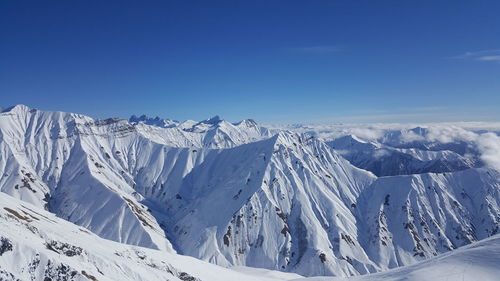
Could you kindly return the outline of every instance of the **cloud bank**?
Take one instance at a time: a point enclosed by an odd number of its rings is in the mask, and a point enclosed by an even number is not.
[[[500,171],[500,123],[480,122],[466,122],[462,123],[443,123],[421,124],[400,124],[396,123],[390,124],[348,124],[326,125],[298,125],[281,127],[281,128],[299,132],[312,134],[327,141],[348,135],[354,135],[363,140],[369,142],[376,142],[383,143],[387,141],[397,141],[402,144],[419,142],[429,144],[438,144],[465,143],[473,150],[479,153],[478,157],[489,167]]]

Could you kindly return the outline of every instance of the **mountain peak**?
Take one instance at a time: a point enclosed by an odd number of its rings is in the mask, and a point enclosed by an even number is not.
[[[19,104],[12,106],[2,109],[1,113],[8,112],[12,112],[16,111],[21,112],[27,112],[32,110],[36,110],[37,109],[33,109],[23,104]]]
[[[157,116],[153,118],[143,114],[144,115],[142,115],[138,117],[136,115],[132,115],[129,119],[128,121],[134,123],[140,123],[140,122],[145,124],[148,125],[156,126],[164,128],[172,127],[178,124],[180,122],[173,120],[167,119],[163,119],[158,116]]]
[[[215,125],[221,122],[222,120],[219,115],[216,115],[210,118],[200,122],[200,123],[209,124]]]
[[[252,119],[245,119],[239,122],[233,124],[237,126],[256,127],[257,126],[257,122]]]

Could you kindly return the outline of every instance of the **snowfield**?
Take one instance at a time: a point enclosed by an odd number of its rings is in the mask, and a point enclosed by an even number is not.
[[[4,194],[0,194],[0,281],[33,280],[187,280],[191,281],[202,280],[282,281],[286,280],[301,281],[318,281],[411,280],[462,280],[466,281],[481,280],[485,281],[497,280],[500,273],[500,234],[413,265],[370,275],[349,278],[327,277],[319,277],[303,278],[299,275],[255,268],[239,267],[228,269],[189,257],[151,249],[123,244],[103,239],[93,234],[88,230],[63,220],[48,212]]]
[[[250,281],[258,280],[267,281],[287,280],[301,276],[288,273],[273,273],[263,270],[257,275],[242,273],[218,266],[190,257],[178,255],[163,251],[128,245],[100,238],[86,229],[63,220],[54,215],[25,202],[20,201],[0,192],[0,280],[48,280],[93,280],[175,280],[194,281],[198,280],[229,281],[235,280]]]
[[[235,280],[288,280],[311,276],[335,276],[339,278],[362,275],[359,280],[404,280],[399,278],[423,278],[423,269],[435,280],[445,271],[472,277],[484,265],[484,279],[499,271],[476,255],[478,251],[498,262],[498,233],[500,225],[500,130],[479,126],[433,125],[418,127],[362,128],[353,126],[265,128],[250,120],[231,123],[216,117],[203,121],[178,121],[134,116],[129,120],[113,118],[101,120],[73,113],[48,112],[17,105],[0,112],[0,170],[1,236],[8,240],[1,245],[0,280],[43,280],[47,275],[54,280],[195,280]]]
[[[456,250],[430,259],[416,264],[391,270],[385,272],[368,275],[349,278],[325,277],[299,278],[292,281],[404,281],[420,281],[424,280],[443,281],[458,280],[469,281],[478,280],[489,281],[498,280],[500,272],[500,235],[496,235],[491,237]]]

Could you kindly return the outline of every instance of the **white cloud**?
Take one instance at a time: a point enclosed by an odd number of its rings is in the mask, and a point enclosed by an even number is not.
[[[483,133],[479,134],[456,126],[437,126],[435,127],[429,127],[429,132],[426,136],[427,141],[435,141],[443,143],[447,143],[461,141],[469,143],[479,151],[481,160],[487,165],[499,171],[500,171],[500,137],[496,134],[492,132]]]
[[[493,56],[483,56],[478,58],[478,60],[485,61],[500,61],[500,55],[495,55]]]
[[[370,128],[354,128],[351,130],[351,134],[352,134],[366,140],[375,140],[383,136],[384,132],[384,130],[372,127],[368,127]]]
[[[409,143],[417,141],[422,141],[426,139],[422,136],[417,134],[412,131],[403,131],[401,135],[400,140],[404,143]]]
[[[430,142],[450,143],[459,141],[472,142],[476,139],[477,135],[473,132],[456,126],[443,126],[437,125],[439,126],[431,126],[427,128],[428,132],[426,135],[426,140]]]
[[[476,142],[479,150],[481,153],[481,158],[485,163],[491,167],[495,168],[496,170],[500,171],[500,137],[493,133],[485,133],[480,135],[479,135]]]
[[[461,55],[456,56],[451,58],[458,59],[464,59],[480,61],[495,61],[500,62],[500,49],[490,49],[488,50],[483,50],[471,52],[467,52]]]

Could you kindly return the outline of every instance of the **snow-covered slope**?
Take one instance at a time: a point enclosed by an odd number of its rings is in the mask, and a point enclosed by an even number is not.
[[[258,276],[241,273],[214,265],[189,257],[157,250],[127,245],[103,239],[95,235],[88,230],[70,223],[32,205],[18,200],[0,192],[0,280],[6,281],[35,280],[55,280],[59,281],[82,280],[149,281],[153,280],[216,281],[232,280],[253,281],[274,281],[294,279],[300,277],[298,275],[264,271],[260,271]]]
[[[157,206],[168,206],[163,212],[169,214],[164,224],[173,226],[168,236],[181,252],[223,265],[245,265],[311,274],[347,274],[352,271],[364,273],[375,270],[359,245],[355,247],[360,259],[367,263],[355,268],[346,261],[334,257],[349,254],[354,250],[341,248],[332,251],[335,241],[345,234],[357,232],[356,219],[351,212],[349,206],[354,203],[360,192],[376,178],[369,173],[353,167],[323,143],[309,136],[284,133],[280,133],[269,139],[221,151],[213,151],[205,156],[205,161],[190,172],[179,188],[173,187],[171,191],[179,195],[175,200],[170,199],[163,202],[155,202]]]
[[[458,172],[437,174],[423,174],[380,178],[360,195],[357,205],[357,210],[364,216],[362,231],[366,234],[364,248],[373,261],[384,268],[391,268],[396,266],[407,265],[423,258],[428,258],[436,255],[471,243],[498,233],[500,222],[500,192],[499,173],[494,170],[470,169]]]
[[[302,278],[292,280],[295,281],[420,281],[424,280],[441,281],[459,280],[464,281],[474,281],[478,280],[487,281],[495,281],[499,279],[500,273],[500,234],[494,236],[450,252],[413,265],[399,268],[380,273],[348,278],[326,277]]]
[[[24,106],[17,106],[0,114],[0,152],[0,165],[3,175],[0,181],[1,191],[41,207],[45,207],[59,216],[85,227],[103,237],[120,242],[148,247],[172,250],[170,244],[164,237],[164,232],[148,212],[146,207],[138,202],[141,196],[137,196],[131,184],[133,180],[120,169],[120,165],[112,160],[111,156],[119,151],[111,152],[107,140],[112,138],[118,142],[132,134],[133,129],[128,123],[117,120],[98,121],[82,115],[57,112],[46,112],[30,109]]]
[[[353,281],[378,280],[403,281],[438,280],[495,281],[500,273],[500,236],[496,235],[486,239],[413,265],[375,274],[349,278],[331,277],[319,277],[303,278],[297,275],[281,273],[259,269],[243,268],[227,269],[189,257],[152,249],[126,245],[103,239],[93,234],[88,230],[65,221],[28,203],[20,201],[0,192],[0,280],[10,281],[27,280],[135,280],[181,280],[188,281],[207,280],[222,281],[227,280],[258,281]]]
[[[116,119],[97,120],[82,115],[59,112],[44,112],[19,105],[8,109],[0,114],[0,166],[3,172],[0,181],[0,189],[17,198],[45,207],[62,217],[90,229],[103,237],[121,242],[148,247],[165,249],[171,247],[164,237],[164,232],[140,201],[144,199],[134,188],[144,191],[148,187],[143,185],[137,186],[135,181],[144,180],[144,173],[160,161],[170,166],[165,168],[164,172],[169,172],[169,167],[177,170],[163,176],[169,181],[180,180],[193,166],[192,160],[196,158],[196,148],[216,146],[229,147],[248,142],[267,136],[270,132],[257,126],[253,123],[243,122],[235,125],[220,120],[211,123],[203,121],[193,127],[188,131],[178,128],[159,128],[140,123],[132,124],[124,120]],[[200,131],[199,127],[204,127],[206,131]]]
[[[189,255],[224,266],[252,266],[311,275],[359,275],[410,264],[495,234],[500,226],[500,176],[494,169],[484,168],[433,174],[428,173],[378,178],[370,172],[355,167],[322,140],[307,134],[263,128],[249,120],[234,124],[215,118],[199,122],[177,122],[148,125],[147,118],[128,121],[120,119],[97,120],[77,114],[39,111],[23,106],[15,106],[0,113],[0,191],[45,209],[60,217],[88,229],[101,237],[123,243]],[[422,161],[432,161],[434,152],[415,152],[413,157]]]

